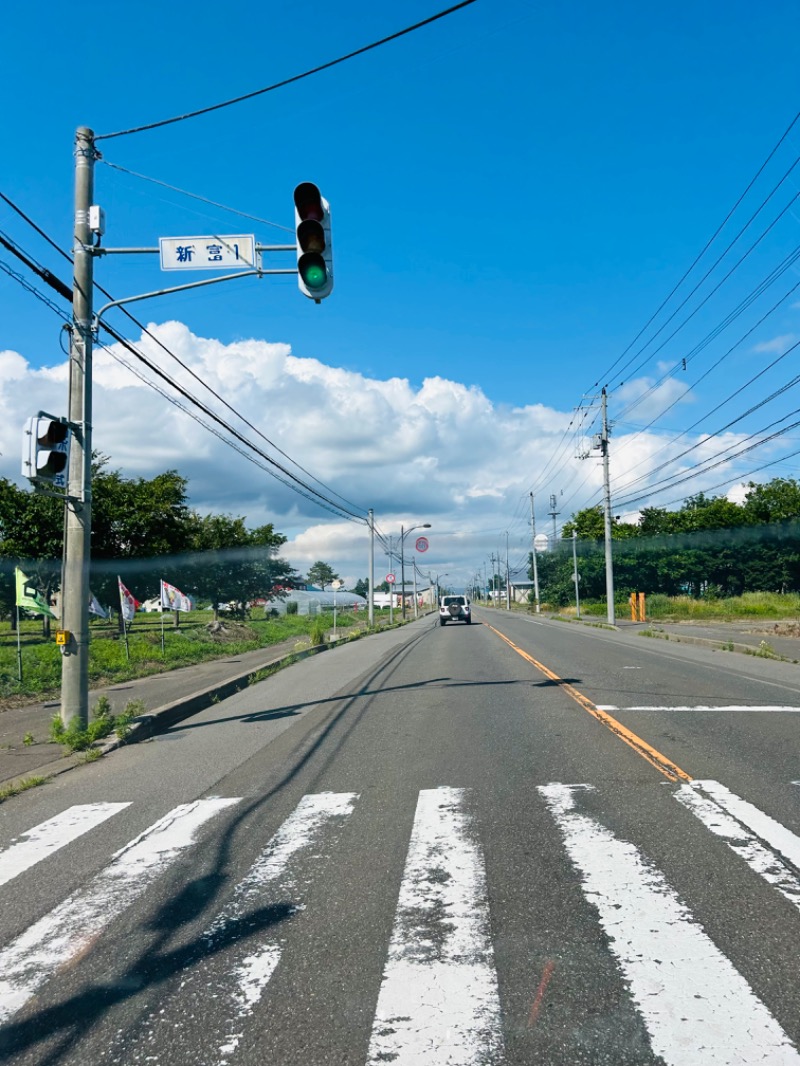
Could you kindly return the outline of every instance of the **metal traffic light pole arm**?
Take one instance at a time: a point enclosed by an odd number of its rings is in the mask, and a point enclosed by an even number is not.
[[[127,297],[107,303],[95,314],[93,322],[93,331],[95,335],[99,329],[102,316],[112,308],[134,302],[226,281],[251,276],[260,276],[270,274],[296,274],[295,268],[265,270],[261,269],[255,269],[222,276]]]
[[[111,254],[157,254],[161,251],[159,247],[124,247],[112,248],[96,245],[85,246],[87,251],[96,256],[101,256]],[[274,252],[287,251],[296,252],[296,244],[286,245],[269,245],[255,244],[255,252]]]

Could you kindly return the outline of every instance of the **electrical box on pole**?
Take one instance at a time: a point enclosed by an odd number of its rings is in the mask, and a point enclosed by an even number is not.
[[[22,464],[22,474],[36,485],[43,484],[66,490],[69,455],[70,429],[66,419],[56,417],[40,411],[37,415],[28,419],[23,435]]]
[[[298,284],[301,292],[318,303],[332,292],[333,285],[333,268],[331,234],[330,205],[321,195],[319,188],[312,182],[303,182],[294,189]]]

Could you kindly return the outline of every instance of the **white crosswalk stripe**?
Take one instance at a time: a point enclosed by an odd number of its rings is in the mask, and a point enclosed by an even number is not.
[[[800,909],[800,879],[795,871],[800,869],[800,838],[754,806],[736,795],[718,782],[696,780],[679,788],[675,797],[695,815],[710,831],[724,839],[730,848],[744,859],[752,869]]]
[[[210,1031],[211,1021],[207,1021],[195,1062],[228,1063],[243,1037],[246,1021],[255,1009],[281,958],[281,945],[273,934],[259,941],[257,936],[243,936],[228,954],[224,973],[214,973],[211,965],[217,945],[223,942],[234,927],[246,927],[249,918],[274,900],[292,897],[295,911],[301,907],[294,863],[312,848],[319,848],[326,830],[341,824],[351,813],[358,796],[352,793],[320,793],[305,796],[272,838],[243,879],[236,885],[230,898],[204,932],[193,965],[185,971],[181,984],[181,997],[167,1008],[162,1003],[144,1022],[141,1041],[124,1043],[124,1062],[146,1062],[153,1066],[161,1060],[155,1042],[158,1031],[185,1031],[188,1042],[196,1025],[185,1009],[186,998],[214,998],[215,1011],[224,1013],[224,1023],[213,1023],[216,1031]],[[112,1047],[110,1058],[115,1061],[115,1051]]]
[[[13,841],[5,848],[0,850],[0,887],[120,811],[131,805],[125,802],[76,805],[24,833],[21,839]]]
[[[463,789],[441,788],[420,792],[396,913],[395,923],[372,1031],[368,1057],[369,1066],[391,1061],[396,1066],[424,1063],[428,1066],[487,1066],[501,1061],[503,1050],[497,980],[493,961],[483,857],[473,835]]]
[[[655,1053],[674,1066],[726,1066],[767,1061],[773,1066],[799,1066],[800,1056],[782,1028],[724,954],[714,944],[678,898],[660,871],[646,861],[633,844],[619,839],[594,818],[577,810],[580,793],[592,786],[555,784],[538,787],[562,833],[569,856],[582,876],[582,889],[597,911],[613,952],[631,987],[632,997],[647,1027]]]
[[[117,852],[111,863],[90,882],[86,889],[71,896],[23,933],[0,953],[0,1024],[18,1011],[57,969],[73,958],[111,922],[116,914],[133,903],[180,854],[192,844],[200,827],[223,810],[238,803],[238,799],[210,798],[177,807]]]

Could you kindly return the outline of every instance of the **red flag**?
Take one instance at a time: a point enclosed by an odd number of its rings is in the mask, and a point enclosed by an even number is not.
[[[121,611],[124,621],[128,622],[133,620],[136,611],[141,605],[140,603],[126,587],[118,576],[119,591]]]

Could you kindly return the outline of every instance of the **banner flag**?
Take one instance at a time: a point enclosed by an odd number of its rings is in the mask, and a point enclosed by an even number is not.
[[[133,620],[136,611],[141,605],[140,603],[126,587],[118,576],[118,581],[122,616],[125,622],[129,622]]]
[[[161,610],[192,611],[191,599],[178,589],[161,579]]]
[[[108,618],[108,613],[103,608],[92,592],[90,590],[89,597],[89,608],[88,606],[89,613],[94,614],[102,618]]]
[[[16,586],[16,605],[36,613],[48,615],[53,618],[57,617],[41,592],[32,584],[30,580],[19,568],[15,568]]]

